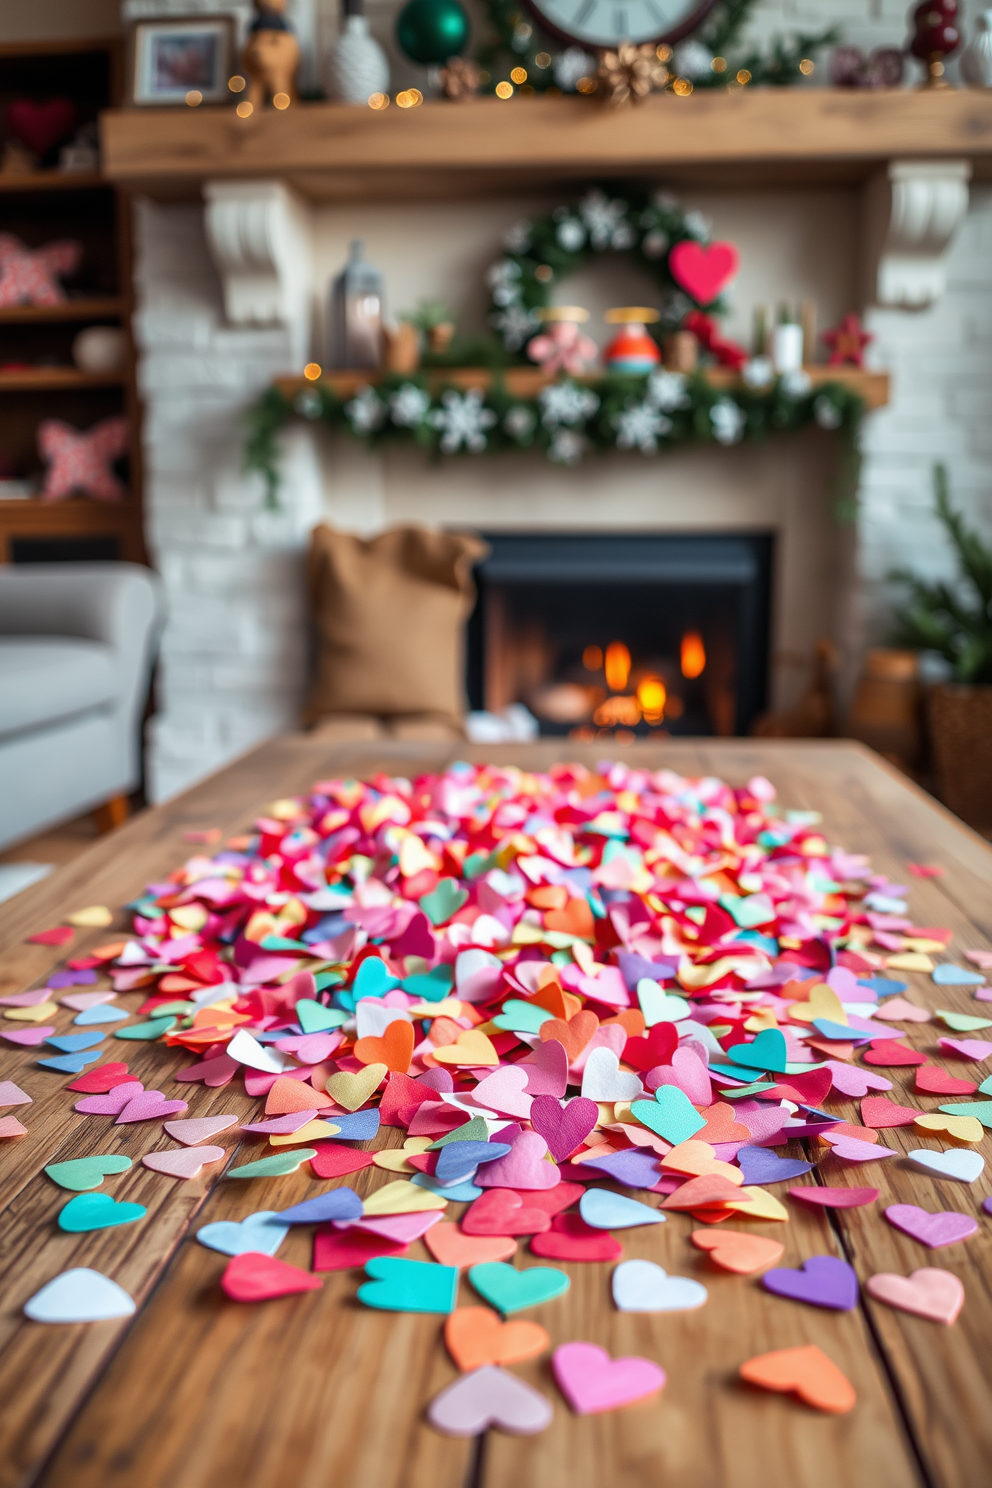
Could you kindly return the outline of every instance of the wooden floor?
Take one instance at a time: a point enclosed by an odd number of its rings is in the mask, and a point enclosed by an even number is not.
[[[62,1077],[39,1069],[31,1051],[3,1051],[0,1079],[15,1078],[35,1099],[24,1117],[30,1136],[1,1144],[3,1297],[0,1309],[0,1488],[444,1488],[976,1488],[992,1484],[992,1217],[971,1240],[932,1253],[893,1229],[880,1215],[887,1201],[976,1213],[992,1187],[987,1174],[971,1186],[931,1180],[898,1159],[856,1167],[826,1157],[808,1181],[881,1187],[878,1204],[829,1217],[788,1201],[790,1224],[753,1226],[786,1242],[785,1266],[825,1252],[846,1256],[860,1277],[938,1264],[963,1278],[967,1301],[949,1330],[863,1299],[852,1313],[832,1313],[770,1297],[753,1278],[717,1273],[688,1241],[693,1220],[673,1214],[666,1225],[623,1233],[624,1253],[706,1281],[710,1301],[697,1312],[648,1316],[617,1313],[609,1300],[607,1265],[569,1265],[571,1292],[533,1312],[557,1343],[578,1338],[658,1360],[668,1372],[668,1388],[652,1402],[600,1417],[571,1416],[550,1380],[546,1359],[515,1367],[554,1400],[554,1424],[538,1438],[516,1439],[494,1432],[481,1442],[446,1439],[424,1425],[423,1406],[456,1373],[440,1342],[439,1318],[370,1312],[355,1304],[356,1274],[331,1273],[321,1291],[248,1308],[225,1300],[216,1283],[226,1260],[191,1239],[201,1223],[286,1206],[327,1188],[303,1174],[249,1183],[171,1182],[136,1164],[112,1189],[114,1197],[147,1204],[149,1216],[137,1225],[79,1236],[63,1235],[52,1221],[66,1199],[41,1173],[43,1164],[100,1151],[140,1155],[168,1143],[157,1123],[102,1130],[74,1111]],[[440,747],[393,744],[334,746],[291,737],[268,744],[188,794],[142,815],[0,910],[0,991],[6,995],[40,983],[67,953],[25,944],[25,936],[88,904],[120,905],[191,853],[182,833],[191,829],[242,830],[269,800],[305,789],[315,778],[388,769],[408,776],[459,755],[536,767],[566,756],[595,762],[603,746]],[[744,781],[757,771],[774,780],[785,805],[822,810],[828,837],[902,883],[909,860],[941,863],[944,878],[908,882],[915,923],[953,927],[953,949],[992,947],[992,849],[859,745],[741,740],[629,747],[623,759]],[[816,1342],[837,1362],[856,1386],[859,1404],[843,1418],[821,1415],[786,1397],[753,1392],[736,1382],[740,1362],[764,1350]],[[79,1264],[107,1271],[139,1301],[136,1318],[93,1325],[46,1327],[23,1319],[22,1303],[52,1275]],[[256,1109],[239,1088],[175,1087],[169,1077],[189,1056],[154,1045],[128,1043],[126,1057],[140,1079],[190,1100],[189,1117]],[[914,998],[932,1008],[981,1009],[966,992],[911,975]],[[898,1103],[935,1108],[941,1098],[913,1096],[911,1075],[887,1070]],[[309,1266],[309,1231],[291,1232],[280,1257]],[[911,1030],[910,1043],[935,1055],[939,1024]],[[364,1193],[392,1176],[372,1167],[346,1180]],[[904,1150],[922,1142],[899,1131],[882,1133],[887,1145]],[[72,952],[109,937],[102,931],[78,933]],[[857,1120],[854,1103],[830,1098],[831,1109]],[[463,1281],[461,1302],[478,1301]]]

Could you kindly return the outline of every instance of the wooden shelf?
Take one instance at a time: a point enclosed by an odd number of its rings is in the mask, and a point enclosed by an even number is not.
[[[0,563],[10,562],[10,542],[16,538],[39,539],[114,537],[118,539],[121,557],[129,561],[145,562],[140,504],[131,497],[116,503],[106,503],[83,497],[75,497],[66,501],[49,503],[36,498],[0,501]]]
[[[481,368],[426,368],[424,374],[433,385],[453,385],[464,390],[475,388],[486,390],[491,386],[495,376],[501,376],[509,392],[515,397],[534,397],[541,389],[557,380],[557,374],[549,375],[538,368],[511,367],[499,374]],[[889,401],[889,374],[850,367],[809,366],[805,369],[815,387],[832,382],[842,384],[862,397],[868,410],[886,406]],[[380,379],[376,373],[349,371],[323,373],[320,381],[332,389],[339,397],[353,395],[361,387],[376,383]],[[315,386],[314,382],[300,376],[275,378],[275,386],[288,398]],[[730,389],[742,386],[739,376],[726,369],[713,368],[706,371],[707,380],[715,387]],[[577,381],[592,381],[603,374],[596,374]]]
[[[105,297],[69,300],[60,304],[44,306],[25,305],[0,309],[0,324],[55,323],[123,316],[126,310],[126,301],[121,297]]]
[[[886,91],[770,88],[655,96],[640,106],[612,110],[582,98],[481,98],[464,103],[432,102],[415,109],[379,111],[333,104],[302,104],[281,112],[268,108],[242,120],[232,108],[112,110],[101,117],[104,170],[109,179],[160,197],[195,194],[204,178],[278,176],[316,199],[349,200],[482,194],[611,175],[652,177],[740,187],[763,181],[802,186],[818,181],[861,182],[890,158],[968,158],[979,178],[992,179],[992,90]]]
[[[21,173],[12,172],[6,173],[0,172],[0,193],[59,191],[106,187],[111,184],[102,172],[69,172],[53,169]]]
[[[127,381],[126,373],[97,374],[87,373],[68,367],[41,367],[6,371],[0,370],[0,391],[51,391],[124,386]]]

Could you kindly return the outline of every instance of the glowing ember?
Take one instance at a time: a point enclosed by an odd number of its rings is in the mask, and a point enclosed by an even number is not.
[[[647,676],[637,686],[636,695],[645,719],[649,723],[659,723],[664,715],[667,696],[667,691],[664,682],[658,676]]]
[[[597,672],[602,668],[603,662],[603,653],[601,647],[594,645],[588,645],[583,652],[583,664],[586,670],[593,672]]]
[[[613,692],[622,692],[627,684],[630,672],[631,658],[629,650],[623,643],[615,641],[608,645],[605,655],[605,674],[607,685]]]
[[[702,639],[698,632],[691,631],[683,635],[681,643],[680,663],[682,675],[688,679],[694,679],[700,676],[705,669],[707,657]]]

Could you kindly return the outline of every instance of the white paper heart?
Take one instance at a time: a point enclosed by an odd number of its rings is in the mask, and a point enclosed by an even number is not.
[[[689,1018],[691,1010],[687,1000],[677,994],[666,993],[657,982],[649,978],[641,978],[637,984],[637,998],[648,1029],[660,1022],[677,1022]]]
[[[702,1306],[708,1299],[708,1292],[705,1286],[689,1278],[668,1275],[663,1268],[650,1261],[636,1259],[622,1262],[615,1269],[612,1276],[612,1289],[614,1302],[618,1310],[630,1312],[659,1312],[689,1310]]]
[[[258,1211],[239,1222],[231,1221],[218,1221],[202,1227],[197,1233],[197,1239],[204,1246],[231,1256],[247,1253],[262,1253],[274,1257],[291,1227],[279,1222],[279,1214],[275,1211]]]
[[[279,1074],[285,1071],[296,1067],[295,1062],[289,1056],[274,1049],[264,1047],[243,1028],[240,1028],[228,1044],[226,1054],[237,1063],[262,1072]]]
[[[101,1273],[88,1268],[74,1268],[54,1278],[24,1304],[24,1315],[35,1321],[49,1323],[79,1323],[123,1317],[135,1313],[135,1304],[129,1295],[115,1282]]]
[[[586,1062],[582,1080],[581,1092],[582,1096],[595,1101],[612,1102],[633,1100],[643,1093],[643,1086],[639,1077],[631,1072],[620,1071],[618,1057],[611,1049],[600,1047],[594,1049]]]
[[[356,1029],[357,1037],[381,1037],[389,1025],[394,1022],[413,1022],[404,1008],[385,1006],[381,999],[366,998],[359,1001],[356,1007]]]
[[[985,1166],[985,1160],[980,1153],[962,1149],[952,1149],[941,1151],[930,1149],[917,1149],[907,1153],[908,1160],[916,1167],[937,1176],[972,1184],[981,1174]]]

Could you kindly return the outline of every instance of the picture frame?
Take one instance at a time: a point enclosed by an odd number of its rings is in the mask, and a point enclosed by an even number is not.
[[[179,18],[159,19],[135,22],[130,33],[128,96],[133,106],[178,106],[190,103],[219,104],[230,100],[228,81],[234,70],[234,23],[231,15],[200,15]],[[195,101],[188,96],[194,93],[201,95]]]

